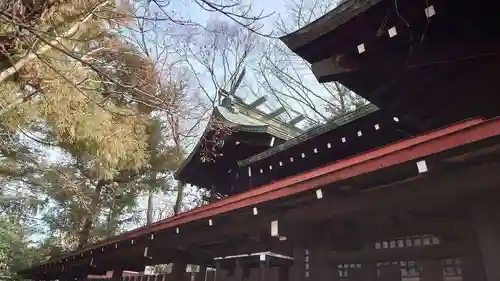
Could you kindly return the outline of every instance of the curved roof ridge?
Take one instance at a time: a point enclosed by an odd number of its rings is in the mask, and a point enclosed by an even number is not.
[[[346,0],[333,9],[317,19],[293,32],[280,37],[280,40],[286,44],[291,50],[295,50],[304,45],[324,35],[349,21],[351,19],[367,10],[370,7],[383,0]]]

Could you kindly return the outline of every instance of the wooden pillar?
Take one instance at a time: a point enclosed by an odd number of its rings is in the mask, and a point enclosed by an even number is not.
[[[111,281],[120,281],[122,279],[122,275],[123,271],[122,269],[114,269],[112,275]]]
[[[366,275],[366,281],[377,281],[378,279],[378,270],[375,262],[372,261],[361,265],[364,272],[365,277]],[[362,243],[364,251],[365,250],[371,251],[375,249],[375,245],[371,239],[368,238],[370,237],[365,237]]]
[[[500,222],[498,214],[499,208],[494,205],[485,203],[483,204],[477,204],[472,207],[472,215],[479,248],[481,253],[482,262],[487,281],[496,281],[500,280]]]
[[[328,250],[323,248],[316,248],[309,251],[309,280],[320,281],[330,281],[339,279],[338,272],[334,265],[329,263],[328,258]]]
[[[463,232],[464,236],[468,242],[471,246],[471,250],[465,253],[460,257],[461,261],[462,281],[485,281],[486,279],[484,269],[482,262],[481,253],[474,224],[474,219],[471,211],[469,215],[469,219],[463,228]]]
[[[265,260],[260,262],[259,279],[259,281],[265,281],[269,278],[270,270],[270,262],[269,257],[266,257]]]
[[[173,281],[179,281],[184,279],[184,276],[186,271],[187,263],[183,262],[174,262],[172,268],[172,273],[171,273]]]
[[[294,262],[289,271],[289,277],[290,281],[304,281],[305,277],[305,270],[306,262],[305,249],[301,248],[294,248],[293,253]],[[309,260],[306,261],[309,262]]]
[[[258,281],[260,277],[260,268],[250,268],[249,270],[248,277],[245,277],[245,280],[250,281]]]
[[[289,280],[290,274],[289,276],[290,267],[288,266],[282,266],[279,268],[278,277],[278,281],[289,281]]]
[[[266,281],[279,281],[279,271],[280,271],[278,267],[270,267],[268,272],[269,274],[267,276]]]
[[[481,261],[480,253],[472,253],[461,257],[462,262],[461,265],[463,281],[482,281],[486,280],[485,275]]]
[[[215,280],[218,281],[226,281],[230,279],[229,276],[229,272],[221,267],[221,263],[219,260],[217,263],[216,261],[216,265]]]
[[[207,271],[206,274],[206,279],[204,280],[209,281],[216,281],[215,271],[211,270],[209,271]]]
[[[215,203],[213,202],[217,201],[216,191],[216,187],[214,186],[212,186],[210,190],[210,195],[209,199],[210,203]]]
[[[420,273],[420,281],[443,281],[443,271],[441,261],[437,260],[436,261],[432,260],[428,261],[423,261],[418,263],[420,264],[422,269]]]
[[[243,266],[241,260],[237,258],[236,260],[235,258],[235,281],[243,281]]]
[[[206,276],[207,268],[206,266],[201,265],[199,266],[199,270],[196,274],[195,277],[195,281],[205,281]]]

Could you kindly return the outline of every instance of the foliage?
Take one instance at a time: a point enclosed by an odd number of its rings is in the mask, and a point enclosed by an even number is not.
[[[149,129],[155,122],[151,115],[155,112],[171,113],[177,110],[175,100],[179,96],[168,83],[162,82],[152,59],[124,39],[117,30],[130,21],[131,15],[125,6],[117,7],[114,1],[35,1],[34,3],[15,1],[1,3],[0,26],[0,85],[0,122],[3,134],[0,139],[1,177],[0,201],[3,212],[26,220],[25,206],[32,206],[30,215],[39,217],[44,224],[44,237],[65,251],[116,234],[128,223],[137,219],[137,215],[129,212],[137,205],[138,196],[146,186],[135,181],[152,165],[160,171],[178,166],[176,157],[168,148],[152,158],[149,147],[150,134]],[[52,150],[59,155],[59,159],[46,162],[47,158],[42,151]],[[36,199],[38,195],[43,195],[43,200]]]
[[[43,218],[51,231],[50,236],[57,236],[62,243],[61,248],[70,249],[103,239],[117,234],[123,231],[124,226],[137,220],[137,215],[132,211],[137,205],[138,195],[145,190],[146,186],[128,179],[123,182],[117,181],[113,182],[108,185],[102,184],[98,181],[87,178],[77,168],[55,167],[48,175],[50,189],[46,193],[50,195],[51,206]]]
[[[126,103],[120,103],[115,101],[125,97],[125,90],[131,89],[132,96],[138,96],[137,92],[155,91],[149,88],[150,80],[155,77],[152,64],[135,52],[131,46],[119,41],[106,24],[113,21],[116,14],[110,1],[41,1],[41,7],[20,7],[10,5],[5,9],[13,11],[9,16],[0,17],[0,29],[5,33],[0,35],[13,39],[3,55],[3,73],[26,58],[31,49],[40,49],[50,46],[45,52],[37,52],[35,57],[22,65],[17,76],[0,84],[1,104],[2,108],[10,108],[21,96],[23,103],[2,115],[2,122],[14,133],[21,128],[25,130],[35,130],[44,137],[46,142],[53,142],[80,158],[87,160],[92,170],[98,177],[110,179],[117,171],[124,169],[137,169],[147,162],[145,129],[147,125],[139,110]],[[77,31],[59,39],[54,35],[78,25]],[[30,24],[19,33],[16,28],[22,25],[21,21]],[[151,98],[143,95],[138,99],[144,103]],[[28,13],[30,8],[36,9],[34,14]],[[15,9],[20,9],[21,13],[14,13]],[[97,20],[103,16],[106,20]]]
[[[21,279],[15,272],[30,265],[34,254],[33,250],[27,247],[25,234],[23,232],[23,227],[8,217],[0,217],[0,279],[5,280],[12,281]]]

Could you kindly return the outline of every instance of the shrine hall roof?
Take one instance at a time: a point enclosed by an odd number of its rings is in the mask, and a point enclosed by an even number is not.
[[[141,240],[150,241],[150,236],[169,233],[180,229],[184,236],[197,233],[196,227],[206,226],[206,222],[201,224],[194,223],[209,218],[217,223],[218,216],[227,215],[233,211],[250,209],[265,203],[323,187],[348,179],[357,177],[402,164],[423,159],[426,157],[485,140],[500,137],[500,119],[486,120],[477,118],[450,125],[444,128],[378,148],[371,151],[342,160],[308,172],[302,173],[280,181],[265,185],[231,197],[192,210],[141,228],[136,229],[51,260],[23,272],[24,276],[33,276],[43,274],[61,274],[61,268],[68,268],[82,260],[89,260],[95,254],[104,253],[108,255],[120,250],[126,245],[137,247]],[[223,223],[219,224],[218,228],[223,227]],[[127,241],[132,241],[132,243],[122,244]],[[108,245],[115,245],[115,247],[105,247]],[[231,219],[225,222],[231,223]]]
[[[301,51],[301,47],[338,28],[360,14],[364,12],[382,0],[346,0],[324,15],[314,21],[291,33],[283,36],[280,39],[293,51],[307,60],[310,60]]]
[[[258,154],[243,160],[237,162],[239,166],[245,166],[268,157],[278,153],[287,149],[289,149],[306,141],[331,131],[339,127],[350,123],[355,120],[368,115],[380,109],[373,104],[368,104],[358,109],[343,115],[328,122],[322,125],[313,128],[294,138],[289,140],[284,143]]]
[[[265,121],[267,116],[263,113],[250,109],[261,118],[253,117],[239,110],[238,108],[245,109],[245,105],[238,103],[236,108],[231,109],[220,105],[214,108],[211,118],[223,122],[220,126],[228,126],[231,130],[243,132],[268,134],[275,137],[283,140],[287,140],[303,133],[300,129],[277,120],[272,120],[273,124]],[[194,148],[183,163],[180,168],[176,171],[175,176],[176,180],[180,178],[183,171],[189,164],[199,153],[201,144],[202,136]],[[212,128],[208,127],[204,131],[203,135],[209,134]]]
[[[268,124],[256,119],[240,113],[238,112],[232,111],[229,109],[222,106],[217,106],[216,109],[220,115],[221,116],[226,120],[234,124],[236,124],[242,126],[268,127],[267,126]]]
[[[429,2],[406,0],[393,1],[385,0],[347,0],[315,21],[280,39],[295,53],[310,63],[312,72],[320,83],[337,81],[362,97],[398,118],[408,126],[408,132],[414,134],[421,133],[472,117],[479,116],[490,118],[498,116],[498,109],[495,103],[486,102],[497,98],[497,78],[494,74],[499,72],[500,68],[498,49],[500,34],[494,27],[500,25],[500,19],[496,13],[500,8],[500,2],[492,0],[478,0],[472,7],[467,1],[438,0]]]

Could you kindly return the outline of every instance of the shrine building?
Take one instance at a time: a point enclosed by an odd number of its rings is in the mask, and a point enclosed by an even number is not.
[[[284,109],[266,113],[258,108],[266,102],[263,97],[247,104],[233,91],[222,91],[220,103],[214,108],[211,121],[193,151],[176,174],[177,179],[209,191],[208,203],[198,208],[66,254],[20,272],[24,277],[35,280],[85,280],[90,275],[103,275],[112,270],[109,280],[285,281],[500,281],[500,143],[500,111],[497,76],[500,71],[500,2],[491,0],[464,1],[442,0],[347,0],[317,20],[281,39],[291,50],[311,64],[314,75],[322,83],[338,81],[369,101],[366,106],[305,131],[296,125],[305,117],[298,115],[287,121],[280,117]],[[172,273],[157,276],[123,277],[123,271],[142,272],[146,266],[172,263]],[[196,272],[186,272],[187,265],[198,265]]]

